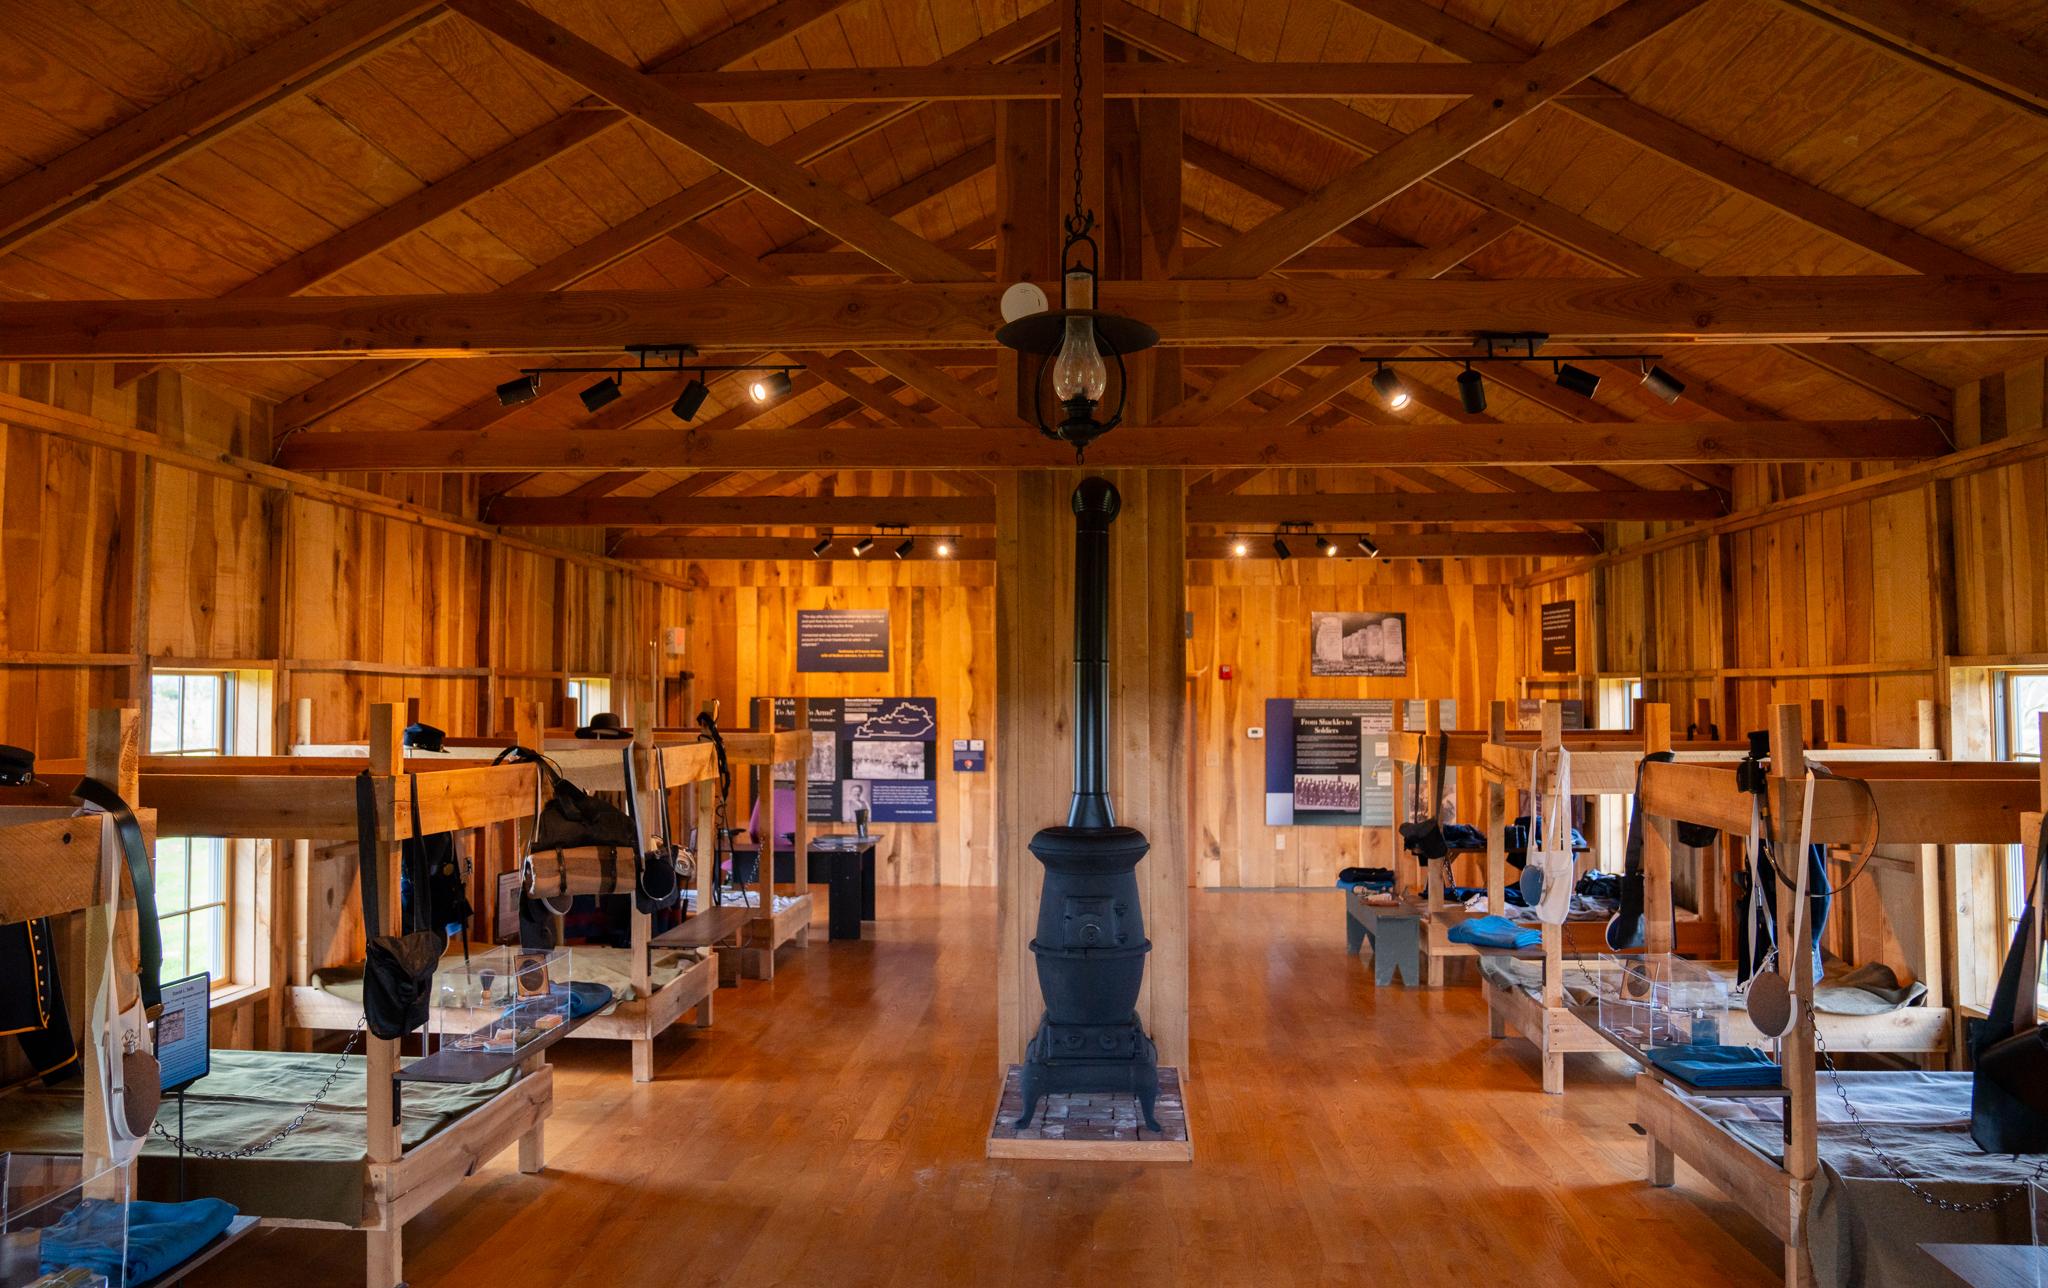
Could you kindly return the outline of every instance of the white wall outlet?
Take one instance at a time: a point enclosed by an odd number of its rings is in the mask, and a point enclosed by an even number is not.
[[[1284,851],[1286,847],[1287,835],[1284,831],[1276,833],[1274,839],[1276,852]]]
[[[1263,739],[1265,732],[1264,727],[1254,726],[1248,728],[1246,735],[1249,739],[1256,740]]]

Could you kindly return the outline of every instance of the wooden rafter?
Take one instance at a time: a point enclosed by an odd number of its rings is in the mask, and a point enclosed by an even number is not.
[[[1361,524],[1613,521],[1650,521],[1716,518],[1727,512],[1719,497],[1707,489],[1673,491],[1473,493],[1242,494],[1189,496],[1185,517],[1192,524],[1272,526],[1287,522],[1355,526]]]
[[[699,527],[768,527],[897,526],[949,529],[995,523],[995,508],[991,498],[951,496],[774,496],[599,498],[566,494],[560,497],[509,498],[499,504],[493,516],[498,522],[536,526]]]
[[[1183,276],[1211,279],[1252,278],[1270,270],[1477,147],[1620,56],[1642,44],[1697,8],[1701,0],[1627,0],[1620,6],[1521,64],[1500,71],[1489,86],[1329,183],[1306,202],[1279,213],[1236,240],[1207,254],[1183,272]]]
[[[1899,460],[1939,456],[1949,447],[1939,430],[1919,420],[1660,423],[1597,427],[1568,423],[1436,427],[1421,435],[1411,428],[1290,426],[1256,433],[1241,429],[1191,434],[1186,428],[1124,426],[1091,449],[1091,464],[1183,468],[1265,465],[1311,461],[1325,465],[1535,464]],[[482,470],[763,469],[801,462],[812,468],[977,469],[1049,468],[1072,465],[1072,452],[1033,433],[967,434],[949,428],[854,436],[836,430],[780,430],[739,435],[637,430],[566,436],[555,430],[500,429],[477,433],[429,435],[403,431],[297,434],[280,447],[279,463],[299,469],[467,472]]]
[[[5,253],[233,131],[276,104],[311,89],[442,17],[437,0],[351,0],[333,11],[0,187],[0,253]]]
[[[999,289],[983,284],[707,288],[695,290],[206,300],[24,302],[0,311],[0,359],[57,360],[319,358],[378,355],[419,358],[534,353],[614,353],[651,335],[687,334],[704,352],[777,347],[868,348],[994,347]],[[2048,273],[1946,279],[1938,292],[1912,277],[1437,280],[1291,279],[1284,282],[1111,282],[1103,286],[1124,312],[1153,324],[1166,344],[1324,345],[1373,341],[1431,343],[1492,330],[1543,332],[1561,343],[1712,341],[1743,344],[1815,339],[1888,341],[2025,339],[2048,335]]]
[[[1441,559],[1507,557],[1580,557],[1598,553],[1602,544],[1592,534],[1568,532],[1430,532],[1422,533],[1375,533],[1379,559]],[[1270,560],[1281,557],[1266,541],[1245,542],[1243,555],[1238,554],[1238,541],[1224,537],[1190,537],[1187,543],[1188,559],[1215,560],[1243,559]],[[1341,557],[1360,557],[1360,553],[1340,547]]]
[[[1928,69],[2038,115],[2048,115],[2048,62],[2009,38],[1983,29],[1948,5],[1927,0],[1776,0],[1781,6],[1816,17],[1860,37],[1900,59]]]

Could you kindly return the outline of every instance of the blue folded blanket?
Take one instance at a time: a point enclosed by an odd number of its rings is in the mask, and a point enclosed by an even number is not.
[[[1464,920],[1451,928],[1448,937],[1451,941],[1504,949],[1523,949],[1539,946],[1542,941],[1541,932],[1536,929],[1521,927],[1501,916],[1490,915]]]
[[[615,993],[609,986],[587,981],[574,981],[570,986],[569,1018],[578,1019],[597,1013],[612,1003]]]
[[[1679,1045],[1652,1049],[1649,1053],[1650,1062],[1661,1070],[1694,1086],[1711,1089],[1766,1088],[1780,1086],[1782,1075],[1780,1066],[1755,1047],[1708,1045]]]
[[[142,1284],[172,1272],[225,1232],[237,1214],[237,1208],[219,1199],[206,1198],[184,1203],[132,1202],[125,1205],[127,1223],[124,1265],[122,1234],[123,1204],[105,1200],[85,1199],[58,1224],[44,1231],[41,1242],[41,1274],[54,1274],[70,1268],[85,1268],[118,1283]]]

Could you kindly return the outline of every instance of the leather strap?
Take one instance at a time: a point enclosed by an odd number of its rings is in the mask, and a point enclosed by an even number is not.
[[[358,878],[366,938],[376,938],[384,933],[381,918],[381,853],[376,834],[376,802],[373,775],[365,769],[356,776],[358,848]]]
[[[127,803],[110,786],[89,777],[80,780],[73,797],[104,812],[114,823],[134,891],[138,913],[138,971],[141,999],[146,1010],[153,1011],[161,1005],[162,945],[151,861],[141,827]]]

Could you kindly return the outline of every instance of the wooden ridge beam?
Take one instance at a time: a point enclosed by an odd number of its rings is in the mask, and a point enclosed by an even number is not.
[[[947,529],[995,523],[993,498],[964,496],[831,496],[740,496],[660,498],[579,498],[563,497],[505,498],[494,510],[493,521],[524,526],[717,527],[861,527],[902,526]]]
[[[814,177],[749,136],[555,22],[512,0],[447,0],[451,8],[555,72],[579,84],[765,196],[913,281],[955,281],[975,278],[974,271],[931,242]]]
[[[1689,268],[1544,198],[1464,161],[1455,161],[1434,173],[1428,181],[1467,201],[1518,218],[1523,227],[1589,261],[1623,274],[1652,278],[1688,274]],[[1787,344],[1779,347],[1815,366],[1907,410],[1946,421],[1952,419],[1951,392],[1942,385],[1850,345]],[[1382,122],[1337,103],[1306,100],[1259,99],[1268,112],[1293,121],[1332,141],[1365,153],[1381,152],[1406,136]],[[1122,38],[1161,56],[1189,61],[1238,59],[1233,52],[1122,0],[1104,0],[1106,18]],[[1419,6],[1445,23],[1456,22],[1434,8]]]
[[[1239,427],[1194,433],[1183,427],[1121,427],[1090,449],[1090,465],[1183,468],[1296,464],[1393,466],[1451,464],[1537,464],[1900,460],[1938,456],[1949,449],[1945,436],[1922,420],[1894,419],[1857,421],[1667,422],[1597,427],[1574,423],[1370,428],[1295,426],[1256,433]],[[423,434],[406,430],[297,434],[280,447],[279,464],[300,470],[470,472],[514,470],[729,469],[999,469],[1072,467],[1072,450],[1030,432],[767,430],[738,434],[661,429],[567,436],[553,429],[504,429],[468,433]]]
[[[1978,25],[1948,5],[1924,0],[1776,0],[1781,6],[1817,18],[1861,38],[1893,55],[2039,116],[2048,115],[2048,61],[2012,40]]]
[[[987,283],[710,288],[676,291],[594,291],[406,296],[315,296],[284,299],[28,301],[0,309],[0,361],[381,357],[405,359],[535,353],[615,353],[652,335],[686,335],[702,350],[994,347],[999,290]],[[1935,291],[1918,277],[1858,277],[1472,280],[1295,279],[1248,282],[1126,281],[1103,284],[1118,309],[1155,326],[1167,344],[1295,345],[1466,342],[1479,331],[1538,331],[1564,343],[1989,340],[2048,336],[2048,273],[1945,279]]]
[[[1991,265],[1886,219],[1632,101],[1595,81],[1597,91],[1560,105],[1565,110],[1737,192],[1744,193],[1825,232],[1919,272],[1939,274],[1985,272]],[[1477,66],[1528,57],[1531,49],[1494,32],[1465,23],[1418,0],[1347,0],[1355,9]]]
[[[613,543],[612,558],[644,560],[751,560],[851,562],[892,562],[898,559],[893,547],[901,538],[881,538],[865,556],[855,554],[847,542],[836,542],[823,554],[814,553],[814,537],[665,536],[626,536]],[[995,543],[992,538],[949,539],[949,554],[940,555],[932,538],[922,537],[902,560],[944,562],[993,560]],[[1569,553],[1581,555],[1590,552],[1583,546]]]
[[[1489,86],[1330,182],[1308,201],[1273,216],[1235,241],[1214,250],[1184,271],[1183,276],[1211,279],[1249,278],[1270,270],[1487,141],[1610,62],[1646,42],[1698,7],[1702,0],[1627,0],[1615,9],[1523,63],[1499,70]]]
[[[1190,524],[1270,526],[1288,522],[1347,525],[1398,523],[1432,523],[1660,521],[1717,518],[1727,512],[1719,496],[1707,489],[1686,489],[1670,491],[1626,491],[1467,493],[1249,494],[1189,495],[1185,517]]]
[[[0,255],[7,252],[235,130],[278,103],[308,91],[444,16],[436,0],[350,0],[342,5],[224,69],[184,89],[0,187]]]
[[[700,218],[744,196],[750,188],[732,176],[720,172],[611,227],[506,285],[505,291],[557,290],[569,287],[642,250],[678,226]],[[286,431],[310,425],[418,367],[418,361],[376,361],[356,364],[281,402],[274,413],[277,430]],[[844,147],[910,112],[914,104],[870,103],[841,109],[798,130],[772,145],[772,152],[795,165],[805,165]],[[1057,16],[1042,8],[949,55],[941,64],[969,64],[1011,57],[1035,46],[1054,33]],[[736,60],[752,51],[726,38],[741,30],[736,27],[706,43],[707,56]]]
[[[1343,538],[1338,538],[1339,559],[1443,559],[1511,557],[1547,557],[1576,558],[1600,553],[1600,541],[1590,534],[1570,532],[1434,532],[1373,535],[1380,554],[1368,557]],[[1217,560],[1255,559],[1278,560],[1279,556],[1264,539],[1245,542],[1245,553],[1239,556],[1234,538],[1190,536],[1187,541],[1188,559]],[[1312,548],[1294,550],[1291,557],[1309,562],[1317,558]],[[1298,546],[1309,547],[1305,539]]]

